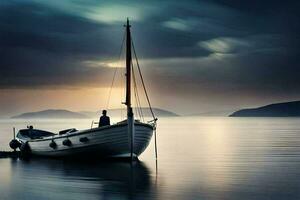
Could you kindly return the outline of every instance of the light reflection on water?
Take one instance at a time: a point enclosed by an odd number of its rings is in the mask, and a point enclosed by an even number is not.
[[[141,163],[133,165],[126,163],[88,163],[68,162],[60,160],[32,160],[28,161],[5,159],[0,159],[0,199],[137,199],[272,199],[300,199],[300,134],[300,118],[232,118],[198,117],[180,118],[161,118],[158,127],[158,151],[159,157],[157,175],[155,166],[153,142],[140,158]],[[56,131],[71,127],[86,128],[90,127],[90,121],[42,121],[29,123],[39,128]],[[25,127],[29,122],[15,121],[0,121],[0,143],[3,149],[7,149],[7,143],[11,137],[11,127],[15,126],[18,128]]]

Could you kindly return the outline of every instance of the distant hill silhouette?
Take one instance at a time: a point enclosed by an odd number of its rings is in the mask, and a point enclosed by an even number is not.
[[[158,117],[174,117],[179,116],[179,115],[173,112],[166,110],[158,108],[153,108],[153,110],[154,114]],[[117,109],[109,109],[107,110],[107,114],[111,117],[116,116],[120,116],[121,114],[126,115],[126,108],[124,109],[119,108]],[[100,116],[102,112],[101,110],[96,112],[84,111],[79,112],[91,118],[95,118]],[[150,108],[142,108],[143,116],[146,117],[151,117],[151,113],[149,109]],[[136,110],[134,107],[133,110],[136,117],[138,115]]]
[[[47,109],[49,110],[45,110],[36,112],[31,112],[25,113],[15,116],[14,116],[10,118],[19,119],[82,119],[87,118],[89,117],[85,115],[80,113],[68,111],[69,110],[63,110]]]
[[[93,118],[97,118],[101,115],[102,111],[93,112],[87,111],[78,112],[74,112],[66,110],[58,109],[47,109],[49,110],[45,110],[36,112],[29,112],[18,115],[12,117],[10,118],[17,119],[78,119]],[[157,108],[153,108],[154,114],[158,117],[171,117],[178,116],[177,114],[169,111]],[[121,111],[125,116],[126,114],[126,110],[124,109],[112,109],[108,110],[108,112],[109,117],[119,116],[121,115]],[[149,108],[142,108],[143,116],[146,117],[150,117],[151,115]],[[135,113],[135,109],[134,107],[134,111]],[[136,112],[135,115],[137,116]]]
[[[221,116],[219,117],[223,116],[223,117],[227,116],[235,110],[221,110],[219,111],[213,111],[198,113],[188,114],[184,116],[202,116],[206,117],[207,116],[214,117]]]
[[[243,109],[235,112],[228,116],[233,117],[300,117],[300,101],[294,101],[292,102],[288,102],[272,104],[261,107],[249,109]]]

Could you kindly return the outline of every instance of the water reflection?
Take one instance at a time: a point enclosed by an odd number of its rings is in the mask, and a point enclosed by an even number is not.
[[[50,160],[12,161],[8,159],[0,159],[0,200],[10,199],[114,199],[201,199],[212,200],[216,199],[229,200],[263,200],[267,199],[278,200],[286,199],[291,200],[300,200],[300,118],[179,118],[171,119],[160,119],[158,130],[158,172],[157,177],[155,171],[154,144],[150,144],[148,149],[139,157],[143,162],[132,166],[128,163],[84,163]],[[47,123],[33,124],[36,126],[51,130],[52,128],[66,125],[52,122],[47,125]],[[5,133],[5,127],[9,127],[9,124],[0,124],[0,133]],[[0,145],[8,145],[0,137]]]
[[[40,198],[45,199],[127,199],[144,199],[154,196],[153,187],[149,169],[143,162],[137,162],[132,164],[125,162],[106,162],[102,163],[96,162],[87,162],[89,163],[55,160],[37,159],[33,159],[28,161],[20,160],[11,161],[11,167],[12,171],[10,185],[14,192],[9,194],[8,199],[36,199]]]

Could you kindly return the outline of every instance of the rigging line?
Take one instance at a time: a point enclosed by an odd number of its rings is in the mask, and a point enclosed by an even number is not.
[[[157,119],[154,114],[149,98],[145,85],[141,71],[138,60],[135,49],[133,41],[132,40],[132,45],[134,54],[136,61],[136,63],[138,68],[139,76],[140,74],[142,84],[145,94],[149,107],[151,113],[154,120],[156,121]]]
[[[133,40],[131,40],[133,50],[135,59],[138,69],[141,79],[141,80],[144,90],[148,103],[153,119],[154,127],[154,140],[155,153],[156,167],[157,170],[157,135],[156,128],[157,122],[156,124],[157,118],[155,116],[152,108],[151,105],[147,91],[145,85],[143,77],[141,71],[140,67],[136,53],[135,48],[133,42]]]
[[[135,80],[135,84],[137,96],[138,103],[140,110],[141,115],[143,119],[144,122],[144,115],[141,103],[141,99],[139,95],[138,86],[137,81],[135,76],[134,75]],[[134,68],[133,69],[134,71]]]
[[[139,96],[137,84],[135,82],[136,88],[137,100],[138,102],[140,113],[141,116],[144,123],[144,115],[143,110],[141,104],[140,97]]]
[[[125,99],[126,92],[125,81],[126,83],[125,68],[122,69],[120,71],[121,86],[122,90],[121,89],[120,94],[121,104],[124,104],[123,99]],[[122,107],[120,108],[121,116],[121,120],[125,119],[126,118],[125,115],[126,111],[125,113],[124,107]]]
[[[121,92],[124,92],[120,95],[123,95],[122,98],[124,101],[122,104],[125,104],[126,100],[126,68],[123,68],[123,72],[121,72],[122,85],[123,91]],[[123,116],[122,116],[124,120],[127,119],[127,110],[126,105],[124,108],[123,106],[122,113]]]
[[[136,99],[137,109],[139,113],[140,117],[143,121],[144,123],[144,118],[142,109],[139,96],[138,91],[138,89],[135,76],[133,64],[132,65],[132,71],[133,77],[134,87],[135,97]]]
[[[120,88],[124,88],[123,87],[123,76],[122,78],[123,71],[121,68],[118,72],[120,73],[118,74],[117,75],[117,76],[120,81],[120,85],[121,83]],[[122,89],[118,92],[118,100],[120,100],[121,105],[122,103],[123,97],[123,93]],[[121,106],[118,113],[120,117],[120,121],[124,120],[123,119],[123,113],[122,106]]]
[[[120,80],[120,88],[123,88],[123,69],[121,69],[119,70],[119,74],[117,74],[117,76]],[[124,97],[123,93],[123,90],[121,89],[118,93],[118,99],[121,100],[120,103],[123,104],[122,101],[123,103],[123,95]],[[123,110],[122,105],[119,110],[120,111],[116,113],[120,114],[120,120],[123,120],[123,112],[122,108]]]
[[[156,119],[152,108],[151,105],[149,98],[144,82],[140,67],[138,61],[138,60],[135,49],[134,44],[132,39],[132,45],[138,69],[142,84],[145,94],[150,110],[153,118],[154,128],[155,132],[154,130],[155,146],[155,151],[156,167],[157,165],[157,158],[158,160],[157,153],[157,133],[156,129],[157,123],[157,117]]]
[[[141,119],[140,111],[139,113],[138,107],[139,107],[137,99],[136,84],[136,82],[134,72],[133,65],[131,62],[132,73],[133,77],[132,75],[133,79],[134,87],[135,103],[136,104],[135,108],[134,108],[137,114]]]
[[[118,70],[118,66],[116,66],[114,70],[114,72],[112,82],[110,87],[109,94],[106,106],[106,109],[108,109],[111,96],[112,90],[114,83],[116,75]],[[118,62],[120,62],[121,57],[124,44],[126,32],[124,32],[121,46],[119,53],[119,57]]]
[[[135,82],[136,92],[138,104],[141,117],[144,123],[145,119],[144,121],[144,116],[143,109],[142,108],[140,99],[137,85],[136,80],[135,78]]]
[[[114,73],[111,85],[109,90],[108,101],[107,99],[106,109],[108,109],[111,96],[113,86],[116,74],[116,73],[118,69],[118,67],[115,67]]]

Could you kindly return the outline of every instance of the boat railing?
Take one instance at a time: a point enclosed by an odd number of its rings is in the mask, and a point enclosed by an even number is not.
[[[91,129],[92,129],[94,124],[99,124],[99,122],[95,122],[94,119],[91,124]]]
[[[156,123],[156,122],[158,119],[159,118],[155,118],[149,121],[146,122],[149,123],[154,123],[152,122]]]

